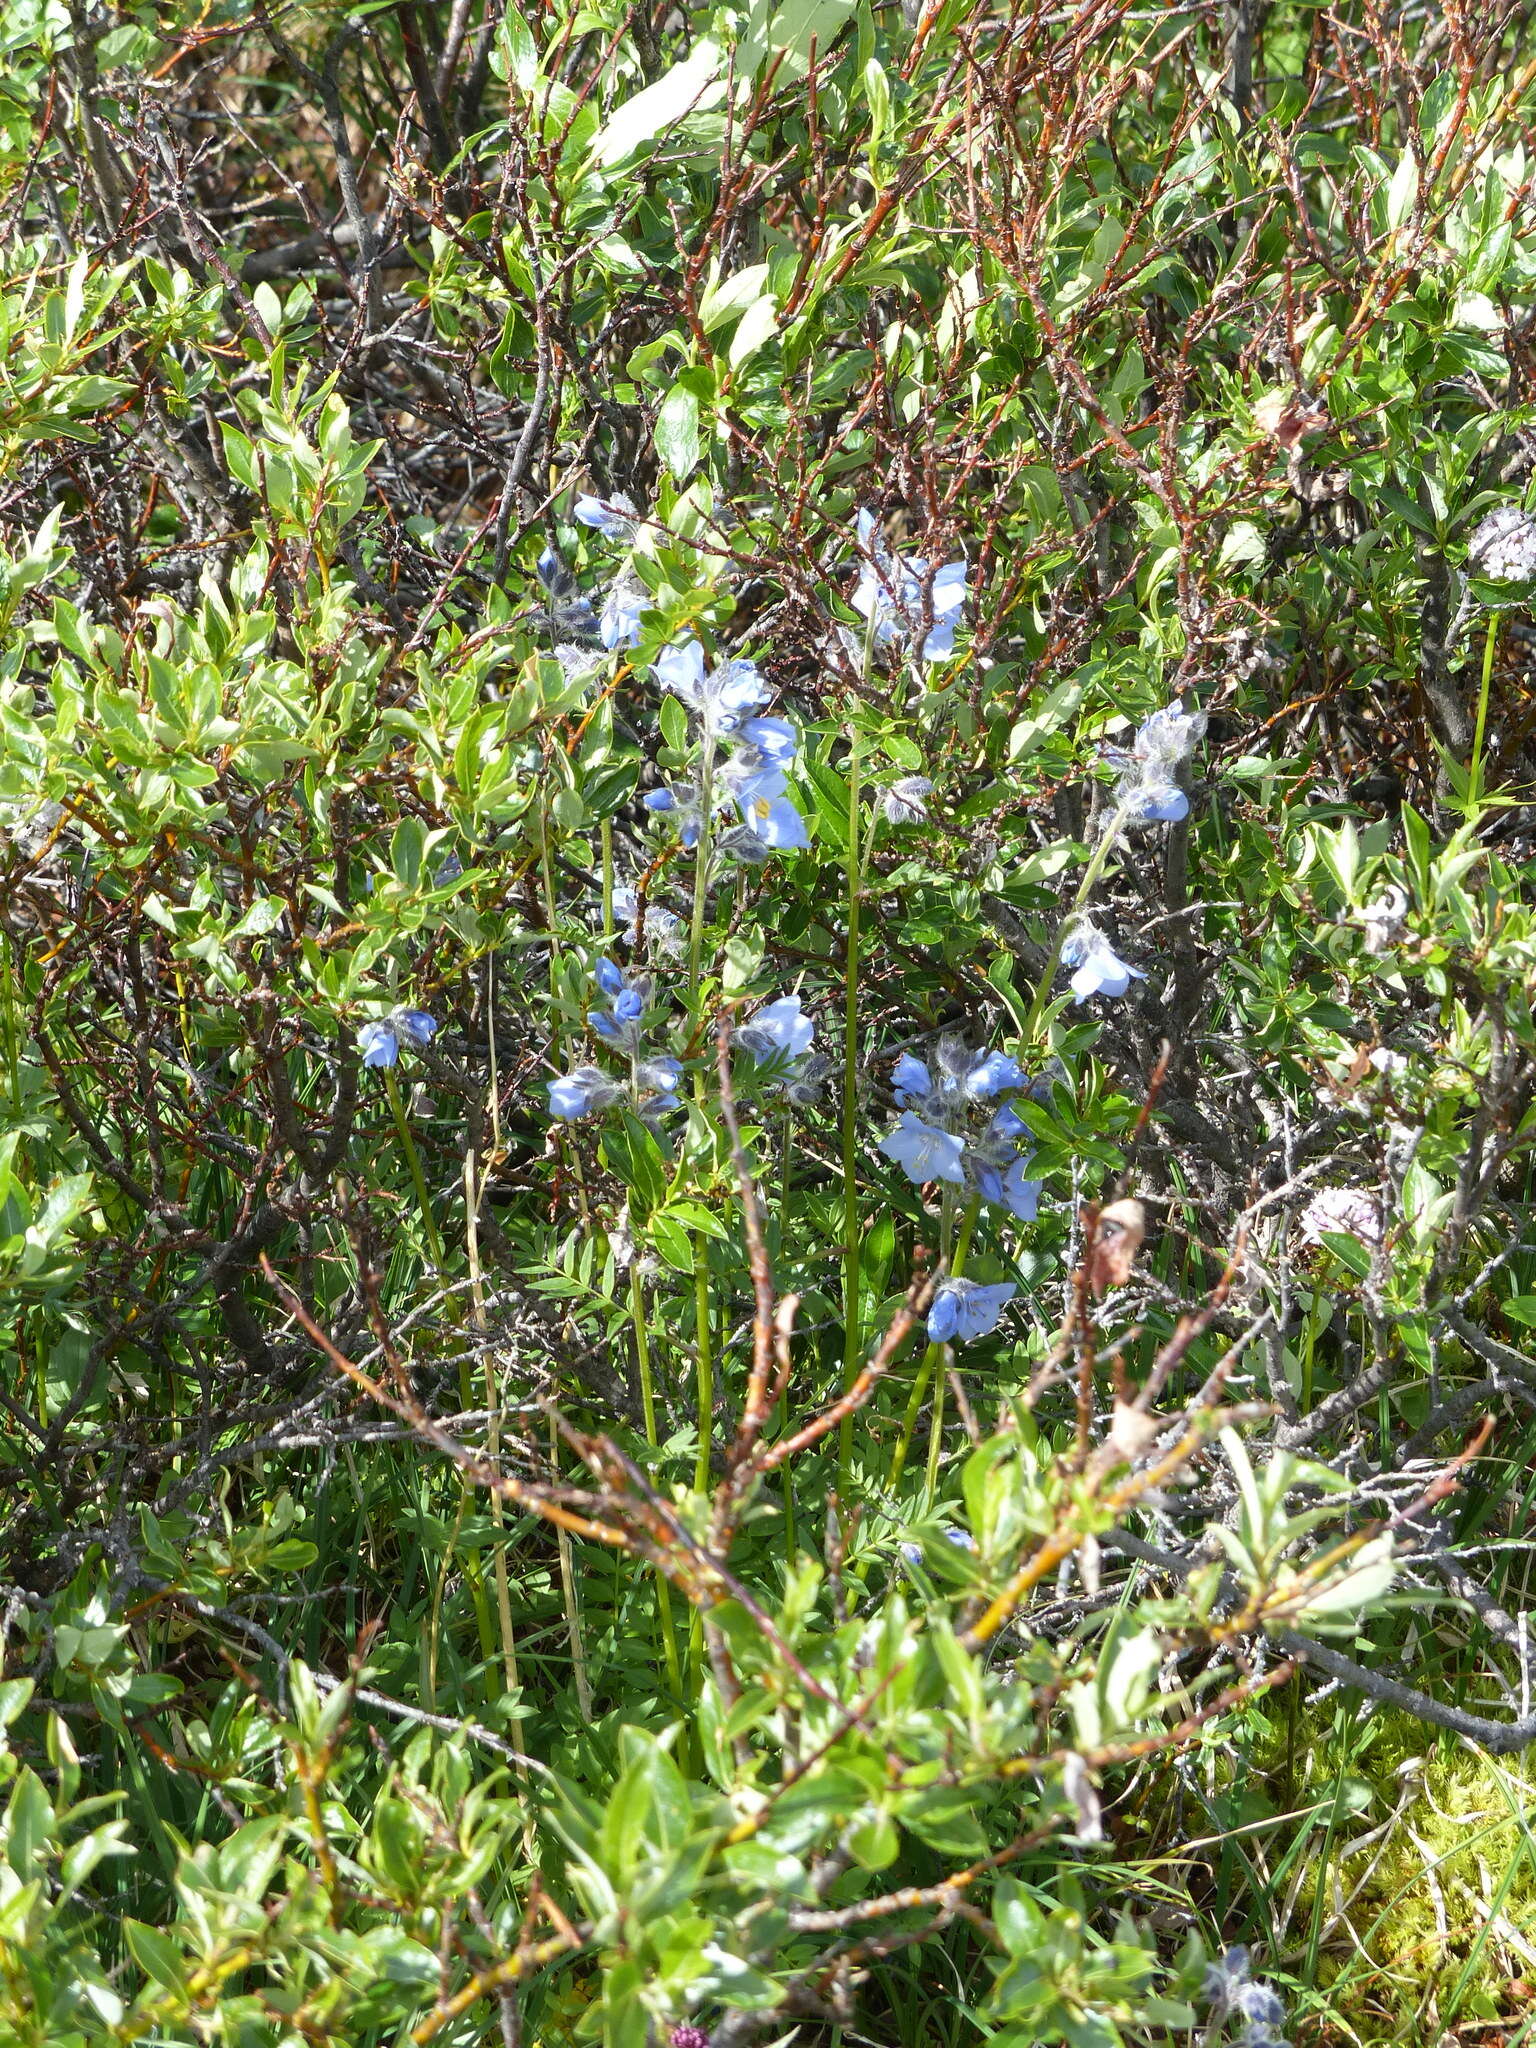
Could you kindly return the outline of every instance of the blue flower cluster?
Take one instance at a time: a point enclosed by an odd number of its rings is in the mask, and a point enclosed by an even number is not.
[[[706,775],[711,775],[715,746],[725,740],[730,750],[707,797],[713,809],[734,802],[740,815],[740,829],[721,841],[723,851],[751,861],[766,857],[767,852],[803,849],[810,844],[803,818],[789,798],[785,771],[795,760],[799,740],[793,726],[782,718],[751,716],[771,694],[754,662],[734,658],[708,670],[700,643],[691,638],[667,647],[651,666],[659,682],[684,702],[699,721],[705,745]],[[706,797],[697,784],[685,783],[650,792],[643,801],[653,812],[675,815],[682,845],[695,846],[702,835]]]
[[[599,959],[595,976],[599,989],[612,1003],[611,1011],[592,1010],[588,1012],[588,1023],[595,1033],[612,1047],[631,1053],[637,1052],[643,1014],[649,998],[650,986],[648,978],[625,974],[611,959]]]
[[[925,1062],[903,1053],[893,1072],[896,1103],[902,1112],[897,1127],[881,1141],[879,1149],[919,1185],[935,1179],[971,1189],[987,1203],[1004,1208],[1019,1221],[1034,1221],[1041,1183],[1028,1177],[1029,1154],[1019,1148],[1028,1128],[1011,1106],[997,1098],[1026,1089],[1027,1078],[1014,1060],[999,1052],[972,1052],[957,1035],[945,1035],[935,1051],[936,1077]]]
[[[667,1053],[641,1058],[644,1018],[651,996],[650,978],[626,972],[606,957],[598,962],[595,975],[598,988],[610,1007],[589,1010],[587,1023],[604,1044],[628,1057],[630,1069],[627,1081],[620,1081],[594,1065],[584,1064],[548,1082],[549,1114],[557,1120],[577,1120],[599,1113],[622,1100],[628,1100],[638,1116],[654,1127],[662,1115],[681,1107],[676,1088],[683,1072],[681,1062]]]
[[[1240,2048],[1288,2048],[1285,2040],[1276,2030],[1284,2024],[1287,2010],[1278,1992],[1251,1976],[1248,1949],[1243,1945],[1233,1945],[1207,1968],[1203,1989],[1205,1998],[1211,2003],[1213,2020],[1219,2023],[1229,2017],[1237,2017],[1244,2023],[1235,2039]]]
[[[870,623],[876,647],[911,646],[915,656],[930,662],[950,657],[954,650],[955,634],[967,596],[968,565],[962,561],[931,570],[925,558],[895,555],[877,530],[875,515],[867,509],[859,512],[856,524],[861,560],[860,578],[852,597],[853,607]]]
[[[1176,779],[1206,727],[1205,713],[1167,706],[1151,714],[1141,725],[1130,750],[1106,749],[1103,758],[1119,771],[1111,820],[1095,860],[1095,872],[1121,831],[1129,826],[1182,820],[1189,812],[1189,798]],[[1115,999],[1126,994],[1133,979],[1146,979],[1144,971],[1120,959],[1106,936],[1089,917],[1075,918],[1060,950],[1061,963],[1073,971],[1070,985],[1075,1000],[1081,1004],[1096,995]]]
[[[1167,706],[1153,713],[1141,724],[1131,750],[1105,749],[1103,758],[1121,772],[1115,793],[1116,807],[1127,823],[1177,822],[1188,816],[1189,800],[1176,781],[1179,767],[1188,760],[1207,723],[1204,712],[1187,712],[1177,706]]]

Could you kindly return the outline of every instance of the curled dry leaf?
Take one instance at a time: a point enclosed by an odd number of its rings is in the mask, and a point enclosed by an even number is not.
[[[1110,1288],[1122,1285],[1128,1280],[1145,1236],[1145,1212],[1142,1204],[1133,1198],[1110,1203],[1099,1215],[1096,1234],[1088,1256],[1088,1281],[1095,1298],[1102,1297]]]
[[[1255,425],[1288,452],[1295,450],[1307,436],[1319,432],[1329,418],[1326,406],[1302,393],[1275,388],[1265,394],[1254,404],[1253,415]]]

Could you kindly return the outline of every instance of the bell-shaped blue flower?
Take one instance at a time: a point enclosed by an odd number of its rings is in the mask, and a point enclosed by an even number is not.
[[[769,795],[762,790],[740,803],[743,825],[766,846],[776,850],[800,850],[809,847],[810,841],[803,817],[785,795]]]
[[[1166,706],[1151,714],[1140,727],[1130,750],[1106,749],[1103,757],[1121,772],[1115,795],[1117,805],[1129,823],[1178,822],[1189,814],[1188,795],[1177,785],[1178,770],[1191,754],[1207,725],[1204,712],[1187,712],[1177,706]]]
[[[556,1120],[576,1120],[593,1114],[617,1102],[624,1093],[623,1087],[594,1066],[584,1065],[548,1083],[549,1113]]]
[[[388,1068],[396,1065],[402,1045],[419,1051],[429,1044],[438,1027],[435,1020],[426,1012],[409,1008],[397,1008],[385,1018],[368,1022],[358,1032],[356,1042],[364,1067]]]
[[[1084,924],[1070,934],[1063,945],[1061,956],[1064,964],[1075,969],[1070,985],[1076,1000],[1081,1003],[1093,996],[1120,997],[1126,993],[1132,979],[1146,978],[1144,972],[1122,961],[1114,952],[1104,934],[1093,924]]]
[[[960,1277],[942,1282],[931,1303],[927,1325],[930,1340],[936,1343],[965,1342],[990,1334],[998,1326],[1004,1307],[1017,1291],[1014,1283],[980,1284]]]
[[[590,494],[578,495],[572,507],[572,514],[576,520],[597,530],[605,538],[617,541],[627,541],[633,534],[636,514],[632,502],[623,493],[616,493],[611,498],[602,499]]]
[[[989,1051],[980,1056],[964,1077],[963,1085],[966,1093],[973,1101],[985,1101],[1005,1091],[1022,1089],[1027,1078],[1016,1061],[1006,1054]]]
[[[740,727],[739,740],[754,750],[767,762],[782,768],[794,762],[798,746],[798,736],[795,728],[789,721],[775,717],[747,718]]]
[[[778,999],[762,1008],[733,1034],[734,1041],[759,1064],[797,1060],[808,1053],[814,1039],[814,1022],[802,1012],[799,996],[795,995]]]
[[[1128,813],[1129,821],[1138,823],[1161,822],[1174,823],[1182,821],[1189,813],[1189,799],[1186,793],[1175,784],[1147,783],[1138,790],[1134,806]]]
[[[903,1168],[913,1182],[920,1185],[932,1180],[942,1180],[958,1186],[965,1184],[963,1164],[964,1142],[958,1135],[929,1126],[910,1110],[905,1110],[894,1130],[881,1140],[878,1149],[888,1158]]]
[[[897,1059],[892,1078],[897,1106],[906,1107],[926,1098],[934,1091],[929,1067],[910,1053],[904,1053]]]
[[[638,580],[628,576],[622,576],[614,582],[607,594],[598,623],[598,632],[603,646],[610,652],[635,646],[641,637],[641,615],[650,603],[650,594]]]
[[[636,1072],[637,1096],[636,1105],[638,1114],[647,1121],[681,1107],[676,1085],[682,1074],[681,1062],[669,1055],[659,1055],[639,1063]]]

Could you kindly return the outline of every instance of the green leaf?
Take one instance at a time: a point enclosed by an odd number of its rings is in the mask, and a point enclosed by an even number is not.
[[[659,410],[654,431],[654,442],[658,454],[677,482],[685,482],[698,465],[700,446],[698,397],[681,383],[673,387]]]
[[[661,145],[688,115],[717,106],[725,94],[721,50],[705,37],[696,44],[688,57],[659,79],[610,112],[593,141],[592,155],[606,170],[615,168],[648,148]]]
[[[738,325],[728,351],[728,360],[733,369],[740,366],[777,334],[778,308],[771,295],[765,295],[748,308]]]

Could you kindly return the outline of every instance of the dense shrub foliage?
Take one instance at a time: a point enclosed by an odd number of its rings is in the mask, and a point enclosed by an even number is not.
[[[1536,1967],[1532,1661],[1523,1605],[1536,1426],[1536,1244],[1526,1234],[1536,1080],[1527,600],[1536,584],[1536,226],[1526,10],[1299,0],[1135,7],[1126,0],[390,0],[368,5],[0,0],[4,351],[0,358],[0,1260],[8,1307],[0,1337],[0,2044],[583,2043],[729,2048],[796,2038],[1014,2047],[1516,2038]]]

